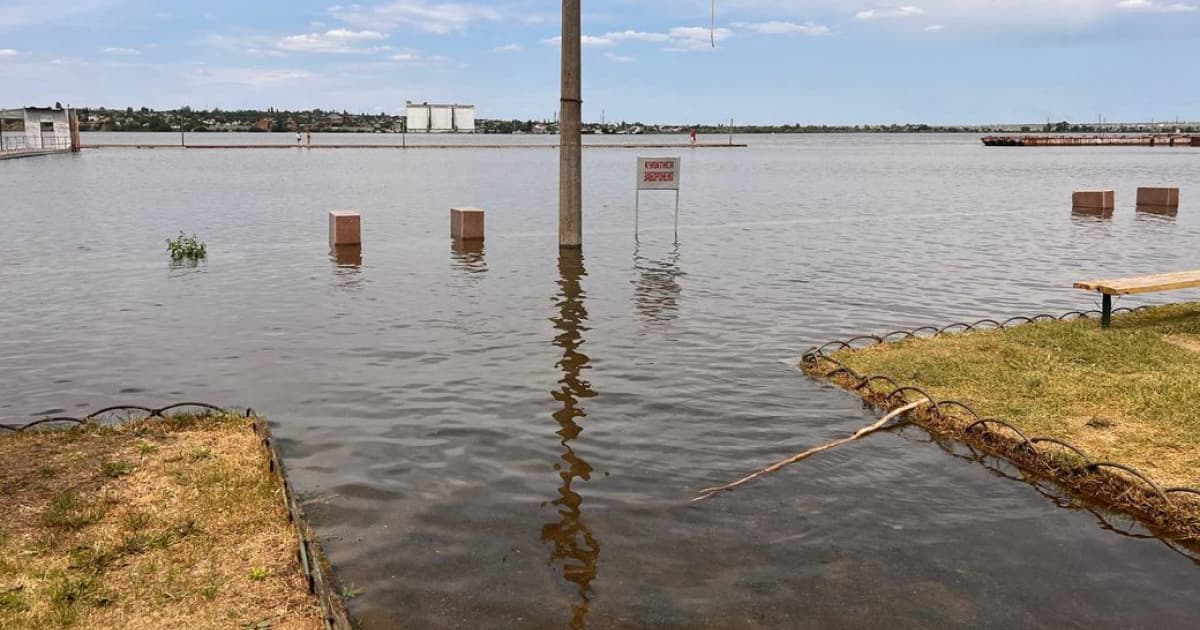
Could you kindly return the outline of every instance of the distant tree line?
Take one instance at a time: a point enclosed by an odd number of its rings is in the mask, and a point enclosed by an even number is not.
[[[173,110],[153,110],[147,107],[121,109],[99,108],[82,108],[78,110],[82,131],[216,132],[223,131],[263,132],[334,132],[397,133],[405,130],[405,117],[383,113],[376,114],[317,109],[292,111],[275,109],[201,110],[185,107]],[[589,123],[584,125],[584,133],[625,134],[673,134],[695,132],[703,134],[906,133],[995,133],[999,132],[1092,133],[1141,133],[1182,131],[1186,133],[1200,133],[1200,126],[1194,123],[1172,124],[1077,124],[1062,121],[1038,126],[989,125],[971,126],[915,123],[880,125],[824,125],[802,124],[767,125],[734,125],[701,123],[686,125],[657,125],[638,122]],[[557,133],[557,122],[551,121],[482,119],[477,121],[477,132],[499,134]]]

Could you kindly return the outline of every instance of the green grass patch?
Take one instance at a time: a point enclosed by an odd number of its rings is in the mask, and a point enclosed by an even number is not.
[[[277,578],[299,575],[295,531],[279,498],[280,488],[250,420],[231,413],[82,426],[61,431],[0,434],[0,629],[99,628],[230,628],[248,619],[284,619],[277,612],[285,609],[288,626],[303,630],[321,627],[320,605],[302,580]]]
[[[8,590],[0,593],[0,611],[11,613],[19,613],[29,610],[29,604],[23,593],[19,589]]]
[[[130,474],[134,469],[134,465],[126,461],[112,461],[103,463],[101,468],[102,472],[106,477],[117,478]]]
[[[189,460],[193,462],[208,459],[212,457],[211,449],[204,447],[199,447],[189,450]]]
[[[43,515],[43,522],[49,526],[72,531],[76,531],[100,520],[106,512],[106,507],[103,502],[95,500],[90,501],[82,499],[77,489],[68,489],[54,498],[49,508]]]
[[[1095,458],[1125,463],[1139,468],[1167,485],[1200,485],[1200,361],[1200,354],[1179,341],[1200,336],[1200,304],[1180,304],[1115,317],[1112,329],[1103,330],[1096,321],[1046,322],[1005,329],[898,342],[862,350],[837,352],[834,357],[863,375],[885,375],[906,386],[921,387],[937,398],[958,400],[972,406],[982,416],[1006,419],[1031,435],[1056,438],[1075,444]]]
[[[90,577],[83,577],[75,578],[68,576],[59,576],[52,583],[50,593],[51,618],[59,624],[65,626],[74,625],[82,612],[89,608],[106,606],[111,603],[112,599],[101,593],[96,580]]]

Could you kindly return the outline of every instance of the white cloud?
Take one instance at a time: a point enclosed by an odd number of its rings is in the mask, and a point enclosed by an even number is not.
[[[1017,33],[1023,35],[1038,33],[1076,33],[1108,20],[1113,20],[1130,11],[1116,6],[1122,0],[854,0],[737,0],[739,7],[764,11],[770,7],[778,9],[766,14],[778,19],[785,19],[788,15],[818,16],[846,14],[848,5],[854,7],[848,14],[864,24],[906,23],[911,29],[912,23],[944,25],[949,30],[966,32]],[[1164,6],[1172,4],[1200,5],[1200,0],[1146,0],[1155,4]]]
[[[115,4],[117,0],[76,0],[53,2],[46,2],[42,0],[5,0],[0,8],[0,28],[60,23],[72,17],[102,10]]]
[[[1178,2],[1163,2],[1155,0],[1122,0],[1116,3],[1116,8],[1125,10],[1155,12],[1194,12],[1200,9],[1197,5]]]
[[[320,33],[316,33],[288,36],[278,41],[276,47],[282,50],[292,52],[335,53],[354,53],[377,52],[380,48],[361,48],[359,44],[384,40],[389,37],[381,32],[368,30],[358,31],[352,31],[344,29],[335,29]]]
[[[402,28],[413,28],[437,34],[465,31],[471,23],[479,21],[495,21],[501,19],[500,13],[494,9],[481,4],[432,3],[425,0],[404,0],[368,7],[355,4],[347,6],[337,5],[329,8],[328,12],[334,18],[357,28],[386,31]]]
[[[102,54],[114,56],[137,56],[142,54],[140,50],[132,48],[116,47],[108,47],[101,50]]]
[[[924,27],[923,31],[930,32],[940,32],[944,30],[944,25],[931,25]]]
[[[719,28],[712,30],[708,27],[675,27],[665,33],[647,32],[629,30],[610,32],[600,36],[582,35],[582,44],[586,47],[604,47],[615,46],[625,42],[642,42],[666,44],[663,50],[674,52],[681,52],[711,48],[714,42],[720,42],[727,39],[733,35],[733,31],[727,28]],[[556,36],[541,40],[540,44],[557,47],[561,45],[561,36]]]
[[[498,53],[512,53],[521,51],[523,49],[521,45],[514,43],[504,45],[493,48],[493,52]]]
[[[809,21],[801,24],[783,21],[771,21],[762,23],[754,23],[736,22],[732,24],[733,27],[763,34],[782,35],[799,35],[816,36],[828,34],[830,31],[829,27]]]
[[[645,32],[630,30],[607,33],[601,37],[607,40],[614,41],[630,41],[653,42],[664,42],[669,41],[670,37],[664,33],[659,33]]]
[[[582,35],[581,42],[583,46],[610,46],[614,44],[614,41],[605,37],[598,36]],[[540,42],[544,45],[557,47],[561,45],[562,40],[561,36],[557,36],[545,39]]]
[[[714,30],[707,27],[677,27],[669,30],[670,45],[666,50],[677,52],[711,48],[714,44],[725,40],[733,36],[733,31],[727,28],[718,28]]]
[[[15,49],[5,48],[0,50],[0,58],[9,57],[14,57],[20,55],[20,52]]]
[[[859,11],[856,15],[856,19],[863,20],[887,19],[913,17],[922,15],[926,12],[919,7],[910,5],[895,7],[884,7]]]
[[[194,82],[204,85],[234,85],[257,88],[291,82],[311,80],[317,76],[305,70],[294,69],[257,68],[251,67],[201,67],[192,71],[191,78]]]
[[[605,52],[603,56],[609,60],[618,63],[632,63],[636,61],[636,58],[629,56],[618,55],[618,54],[611,52]]]
[[[262,56],[280,58],[287,57],[288,55],[282,51],[270,49],[264,49],[252,47],[245,50],[248,55],[257,56]]]

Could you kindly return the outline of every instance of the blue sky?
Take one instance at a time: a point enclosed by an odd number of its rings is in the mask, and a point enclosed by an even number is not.
[[[926,122],[931,124],[1082,120],[1200,119],[1200,0],[718,0],[716,48],[710,42],[710,0],[584,0],[585,63],[585,119],[657,122],[830,123],[836,124]],[[558,0],[465,1],[405,0],[337,4],[326,0],[208,0],[200,3],[135,0],[0,0],[0,105],[63,103],[76,105],[319,108],[398,112],[406,100],[475,103],[482,118],[552,118],[558,101]]]

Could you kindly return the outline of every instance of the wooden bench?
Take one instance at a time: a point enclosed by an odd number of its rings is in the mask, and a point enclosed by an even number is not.
[[[1105,329],[1111,326],[1112,306],[1112,295],[1129,295],[1200,287],[1200,269],[1195,271],[1177,272],[1120,279],[1098,280],[1074,283],[1075,288],[1101,292],[1103,298],[1102,325]]]

